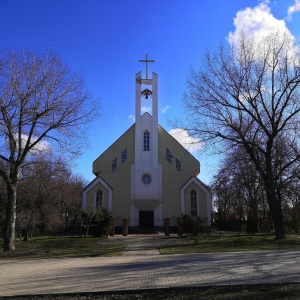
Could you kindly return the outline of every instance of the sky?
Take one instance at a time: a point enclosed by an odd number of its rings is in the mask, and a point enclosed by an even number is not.
[[[49,48],[58,53],[65,63],[75,72],[81,72],[85,79],[86,85],[95,98],[101,98],[101,117],[93,120],[91,129],[87,133],[87,147],[82,155],[73,165],[74,172],[79,174],[89,181],[94,179],[92,172],[92,163],[102,153],[134,123],[135,74],[141,71],[145,74],[145,64],[138,62],[148,54],[148,59],[154,59],[155,63],[149,63],[149,75],[152,71],[158,74],[159,124],[167,131],[173,134],[179,131],[170,124],[176,118],[184,118],[183,97],[186,87],[186,81],[191,67],[196,69],[200,67],[205,50],[214,51],[220,43],[232,43],[240,30],[249,35],[253,33],[263,35],[275,29],[286,30],[294,37],[296,41],[300,41],[300,0],[278,0],[274,1],[242,0],[221,0],[217,1],[195,0],[153,0],[149,1],[133,0],[0,0],[0,49],[19,49],[28,48],[32,50],[41,51]],[[201,171],[199,177],[204,183],[209,184],[217,170],[220,157],[209,155],[201,141],[193,140],[186,131],[180,136],[176,137],[183,142],[194,142],[188,149],[201,163]]]

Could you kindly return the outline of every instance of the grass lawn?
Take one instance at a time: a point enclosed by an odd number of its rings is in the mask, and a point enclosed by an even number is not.
[[[169,289],[136,291],[120,293],[116,292],[93,294],[88,293],[79,295],[47,295],[32,297],[14,297],[15,300],[44,300],[48,299],[59,300],[91,300],[95,299],[112,300],[159,300],[185,300],[189,299],[210,300],[221,300],[225,299],[230,300],[247,300],[251,299],[260,300],[266,300],[270,299],[275,300],[279,299],[300,300],[300,284],[286,284],[282,285],[276,284],[271,284],[269,285],[226,286],[203,288]]]
[[[17,238],[15,243],[16,249],[13,251],[0,252],[0,259],[13,258],[22,258],[20,259],[34,258],[38,259],[45,258],[64,258],[81,257],[104,256],[120,256],[127,246],[127,244],[119,244],[111,243],[105,238],[64,237],[43,237],[35,237],[25,242]],[[3,241],[1,238],[0,244],[1,250],[3,247]]]
[[[261,234],[253,235],[245,235],[225,234],[221,235],[215,234],[204,234],[197,237],[188,236],[182,239],[181,243],[177,243],[161,244],[159,247],[161,254],[176,254],[197,253],[220,252],[252,251],[271,250],[300,250],[300,234],[289,234],[285,240],[274,240],[274,235],[265,235]]]
[[[174,238],[170,237],[163,240],[159,246],[160,254],[176,254],[197,253],[220,252],[248,251],[271,250],[300,250],[300,235],[294,234],[288,235],[287,239],[278,241],[274,240],[274,235],[267,235],[259,234],[255,235],[215,234],[204,234],[197,237],[189,236],[181,238],[178,237]],[[0,259],[11,258],[20,258],[24,259],[31,258],[62,258],[81,257],[104,256],[116,256],[121,255],[127,246],[127,243],[119,243],[113,242],[113,237],[110,241],[105,238],[63,237],[48,237],[36,237],[25,242],[21,239],[17,238],[15,243],[16,249],[13,251],[2,252],[3,244],[3,239],[0,240]]]

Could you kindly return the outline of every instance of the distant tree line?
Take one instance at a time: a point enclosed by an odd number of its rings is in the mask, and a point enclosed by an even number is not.
[[[29,164],[25,164],[21,169],[20,181],[18,185],[16,225],[16,233],[26,240],[31,236],[37,234],[50,234],[63,232],[68,234],[79,233],[82,225],[81,194],[82,190],[86,183],[86,180],[79,176],[72,173],[72,172],[65,162],[60,159],[53,158],[48,155],[37,155]],[[0,224],[2,229],[5,223],[6,199],[6,187],[4,181],[0,178],[0,195],[1,199],[0,203],[1,207]]]
[[[213,225],[220,230],[226,230],[245,231],[249,233],[269,232],[273,230],[273,225],[271,216],[267,202],[266,190],[260,174],[255,167],[242,148],[235,148],[227,153],[223,160],[219,169],[213,179],[211,186],[213,193],[213,206],[214,210],[213,217]],[[276,187],[276,194],[281,203],[283,218],[287,232],[300,232],[300,168],[295,165],[281,176]],[[285,147],[285,143],[282,139],[282,144],[278,146],[278,156],[276,160],[278,165],[284,164],[289,158],[287,152],[281,153]]]
[[[90,208],[86,213],[81,209],[81,197],[83,188],[86,186],[87,182],[83,177],[73,173],[66,161],[61,158],[55,156],[50,152],[36,153],[30,157],[30,161],[25,162],[20,171],[20,179],[18,185],[17,201],[16,206],[16,235],[26,241],[30,238],[36,235],[59,234],[90,236],[108,236],[112,231],[114,220],[112,213],[103,208],[95,209]],[[6,219],[7,198],[5,181],[0,178],[0,228],[3,229]]]

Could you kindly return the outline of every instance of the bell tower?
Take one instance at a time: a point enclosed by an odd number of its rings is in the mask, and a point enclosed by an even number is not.
[[[136,76],[135,113],[135,118],[136,122],[135,127],[135,163],[139,165],[143,165],[150,163],[151,165],[158,164],[158,76],[152,71],[152,79],[148,79],[148,62],[154,62],[154,60],[148,60],[148,55],[146,55],[146,60],[140,60],[140,62],[146,62],[146,77],[144,80],[142,77],[142,72],[139,72]],[[142,98],[146,104],[151,107],[151,115],[148,113],[142,114]],[[144,155],[140,155],[141,150],[145,152]],[[146,146],[147,141],[144,139],[148,139],[148,146]],[[145,136],[145,132],[147,134],[148,131],[148,136]],[[148,158],[145,160],[146,156]]]
[[[148,78],[148,63],[155,60],[148,60],[148,55],[146,55],[146,59],[138,61],[146,63],[146,71],[145,78],[142,77],[142,72],[136,74],[135,83],[136,87],[135,100],[135,161],[132,166],[131,181],[131,215],[138,219],[138,213],[142,211],[153,211],[154,217],[161,218],[162,184],[162,169],[158,162],[158,76],[152,71],[152,78]],[[146,112],[142,115],[142,103],[146,103],[150,108],[151,113]]]

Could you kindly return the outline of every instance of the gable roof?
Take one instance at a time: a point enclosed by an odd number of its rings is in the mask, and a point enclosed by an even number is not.
[[[198,162],[200,166],[200,163],[198,159],[192,154],[176,139],[159,124],[158,123],[158,127],[173,140],[175,144],[183,150],[184,150],[185,153],[192,158],[198,161]],[[108,151],[126,134],[135,127],[135,123],[127,129],[122,135],[105,150],[93,161],[93,163],[104,153]],[[153,117],[147,112],[145,112],[141,117],[141,118],[146,116]],[[198,175],[197,173],[196,175]]]
[[[109,150],[114,145],[128,132],[133,128],[135,127],[135,123],[127,129],[122,135],[105,150],[93,161],[93,163],[105,152]]]
[[[102,177],[98,175],[98,176],[91,181],[88,185],[83,188],[83,192],[85,192],[88,188],[88,190],[93,187],[99,182],[100,182],[106,186],[110,189],[113,190],[113,189]]]
[[[180,189],[183,189],[184,190],[193,182],[199,186],[204,190],[207,192],[211,193],[211,189],[205,184],[197,177],[196,176],[192,176]]]
[[[183,145],[168,132],[160,125],[158,124],[159,127],[167,134],[171,137],[176,144],[188,153],[188,155],[198,161],[199,163],[200,165],[200,163],[197,158],[186,149]]]

